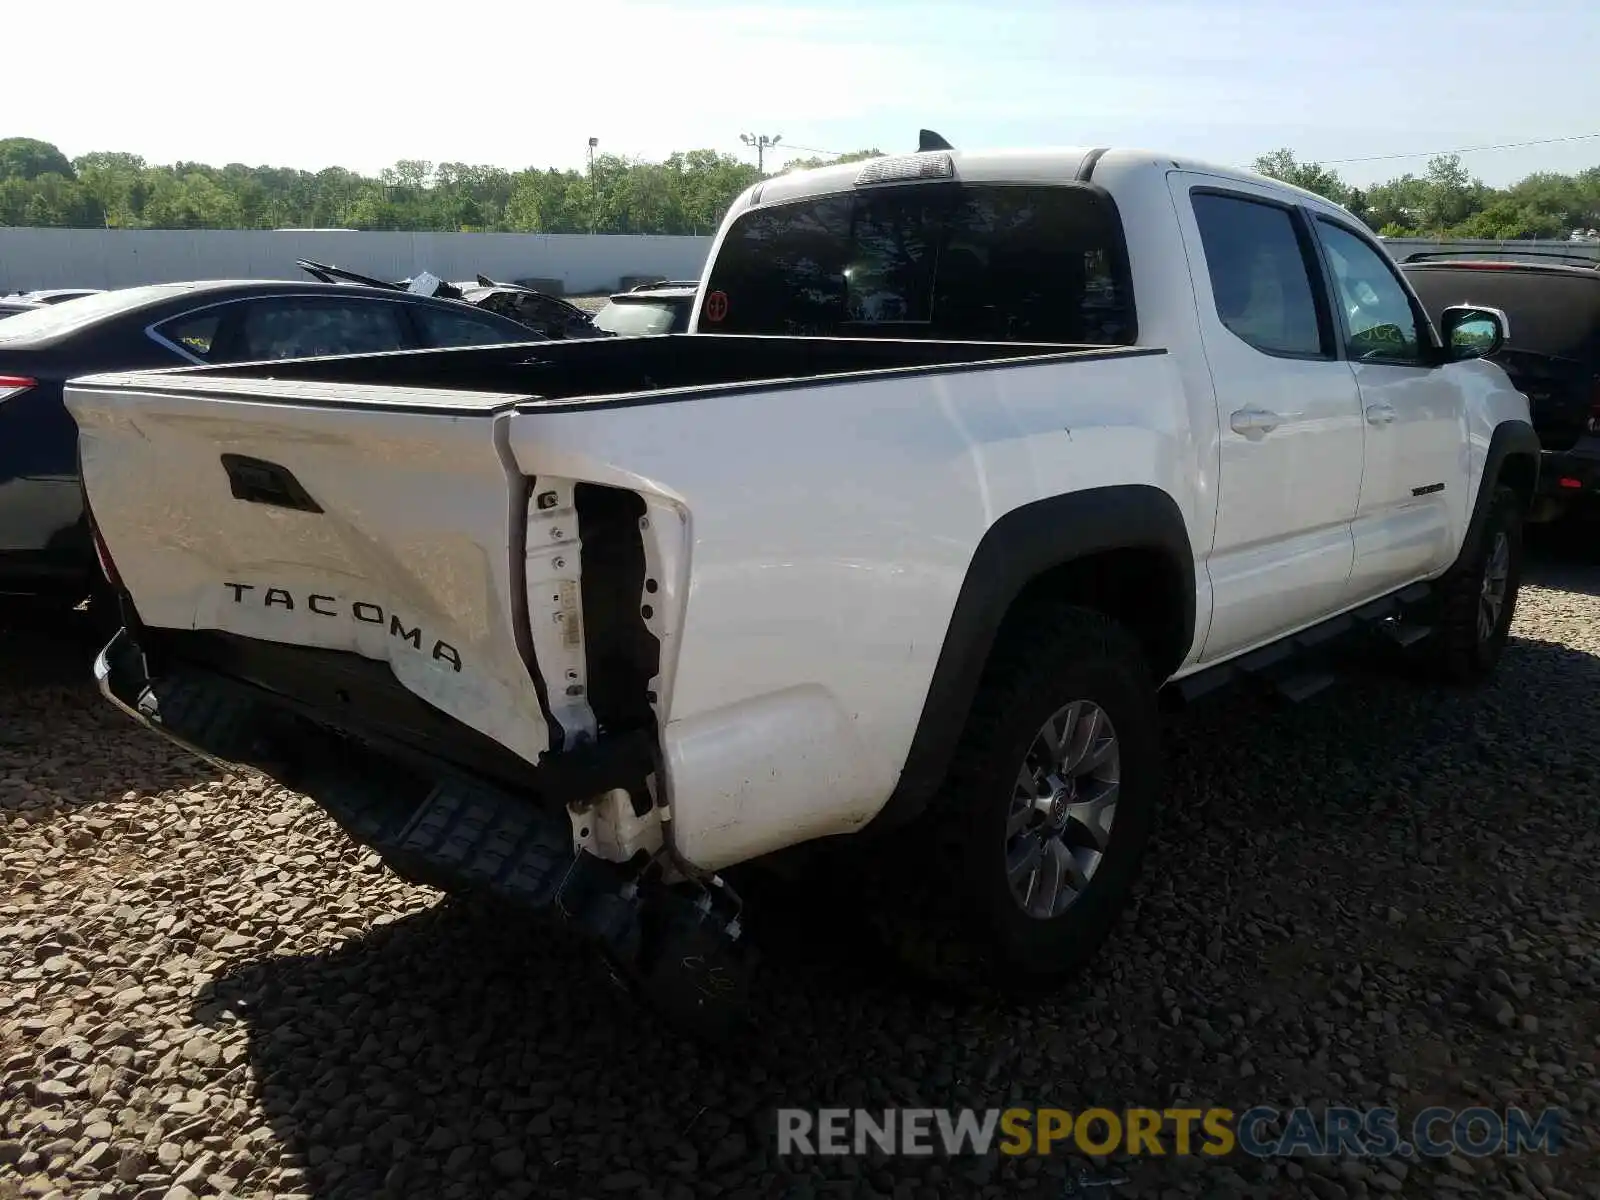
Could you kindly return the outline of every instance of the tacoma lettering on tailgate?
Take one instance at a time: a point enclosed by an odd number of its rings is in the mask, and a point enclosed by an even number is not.
[[[382,625],[387,621],[390,634],[420,651],[425,640],[420,626],[408,628],[397,614],[390,613],[386,615],[381,605],[365,601],[343,602],[331,595],[311,593],[297,597],[287,589],[225,581],[224,586],[232,591],[234,604],[245,604],[247,592],[252,602],[258,599],[265,608],[282,607],[286,612],[302,608],[320,616],[337,619],[347,617],[363,624]],[[456,672],[463,670],[458,650],[441,640],[433,639],[432,644],[432,659],[449,663]]]

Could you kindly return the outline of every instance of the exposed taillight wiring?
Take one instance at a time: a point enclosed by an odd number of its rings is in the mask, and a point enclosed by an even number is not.
[[[117,574],[114,562],[106,545],[98,529],[92,527],[92,541],[98,562],[105,578],[114,588],[120,588],[121,582]]]

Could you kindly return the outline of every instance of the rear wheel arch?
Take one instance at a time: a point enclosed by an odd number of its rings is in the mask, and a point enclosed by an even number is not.
[[[869,828],[874,832],[897,828],[920,814],[943,783],[985,674],[1003,640],[1024,635],[1030,623],[1065,601],[1105,613],[1126,626],[1142,646],[1156,686],[1181,664],[1191,647],[1195,632],[1194,558],[1182,512],[1169,494],[1150,485],[1115,485],[1045,498],[1009,511],[990,527],[972,556],[896,788]]]

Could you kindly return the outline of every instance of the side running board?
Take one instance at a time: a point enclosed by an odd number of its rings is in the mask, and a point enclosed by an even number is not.
[[[1249,682],[1263,684],[1273,695],[1297,704],[1323,691],[1337,680],[1337,672],[1315,663],[1318,654],[1355,634],[1368,633],[1405,649],[1422,641],[1433,632],[1432,627],[1406,619],[1406,610],[1427,599],[1433,592],[1428,584],[1420,583],[1333,618],[1235,659],[1189,676],[1168,686],[1169,698],[1182,705],[1231,685]]]

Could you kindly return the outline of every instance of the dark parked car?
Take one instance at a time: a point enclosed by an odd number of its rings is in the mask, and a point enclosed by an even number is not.
[[[594,316],[594,323],[600,330],[620,336],[628,336],[681,333],[687,329],[699,283],[682,281],[664,281],[641,284],[628,291],[610,295],[607,304]]]
[[[75,605],[92,592],[101,578],[82,507],[77,458],[77,428],[61,402],[63,381],[89,373],[450,346],[486,345],[547,340],[520,323],[457,301],[347,284],[253,281],[164,283],[102,292],[0,318],[0,595]]]
[[[31,305],[51,305],[93,294],[97,294],[104,289],[88,288],[60,288],[56,289],[41,289],[12,293],[0,298],[0,303],[18,302]]]
[[[1471,303],[1499,308],[1508,315],[1509,336],[1504,347],[1492,356],[1529,400],[1532,422],[1544,448],[1534,520],[1550,520],[1568,513],[1591,515],[1600,514],[1600,264],[1588,256],[1550,251],[1480,251],[1422,251],[1406,258],[1401,267],[1435,323],[1444,307],[1471,298]]]

